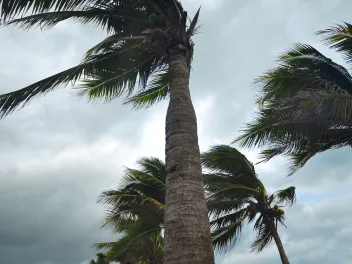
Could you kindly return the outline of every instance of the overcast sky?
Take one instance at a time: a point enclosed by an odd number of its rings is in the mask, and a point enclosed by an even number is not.
[[[133,168],[137,159],[143,156],[156,156],[164,159],[164,121],[167,104],[162,103],[147,110],[132,111],[118,100],[108,104],[90,104],[74,95],[69,89],[61,89],[31,102],[27,107],[0,121],[0,264],[86,264],[94,255],[93,243],[112,240],[117,237],[108,230],[100,230],[105,210],[95,201],[100,193],[117,185],[124,165]],[[200,147],[203,152],[215,144],[228,144],[237,136],[244,123],[250,121],[254,114],[254,102],[255,91],[252,85],[254,79],[275,65],[275,58],[294,43],[301,42],[312,45],[337,62],[344,62],[335,53],[320,44],[314,32],[344,21],[351,22],[352,1],[333,0],[288,0],[183,0],[184,6],[193,15],[201,3],[201,33],[195,37],[196,48],[191,79],[192,96],[198,117]],[[350,264],[352,260],[352,192],[351,151],[342,149],[317,156],[294,176],[286,179],[287,163],[283,158],[278,158],[257,167],[257,172],[270,191],[293,185],[297,185],[298,203],[286,211],[287,227],[279,230],[291,264]],[[85,51],[105,36],[96,28],[65,22],[48,31],[0,28],[0,93],[13,91],[78,63]],[[216,264],[273,264],[280,263],[278,252],[273,244],[258,255],[248,253],[254,235],[251,226],[245,229],[240,244],[225,255],[217,255]],[[256,161],[256,152],[246,152],[252,161]]]

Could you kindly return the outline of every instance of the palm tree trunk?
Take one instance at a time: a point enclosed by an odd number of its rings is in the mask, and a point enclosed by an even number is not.
[[[278,249],[282,263],[283,264],[289,264],[289,261],[286,254],[281,240],[276,228],[272,225],[271,226],[271,233],[274,239]]]
[[[165,264],[214,264],[214,256],[211,238],[209,221],[207,211],[202,173],[200,161],[200,152],[198,144],[197,127],[197,123],[195,111],[191,99],[189,87],[189,72],[187,64],[187,60],[183,52],[177,51],[170,54],[169,68],[171,81],[170,82],[170,99],[166,117],[166,164],[167,172],[166,185],[165,218]]]

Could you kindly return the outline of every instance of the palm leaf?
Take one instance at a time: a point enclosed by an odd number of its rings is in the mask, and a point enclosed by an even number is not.
[[[337,51],[342,53],[349,64],[352,60],[352,25],[348,23],[344,23],[343,25],[337,25],[333,27],[331,27],[325,30],[318,31],[316,34],[322,36],[324,42],[332,48],[337,50]]]
[[[240,239],[243,227],[243,224],[245,217],[238,219],[238,221],[232,223],[226,226],[221,227],[216,229],[212,232],[213,242],[215,249],[222,253],[226,252],[229,249],[235,245],[238,241]]]
[[[272,237],[269,225],[264,223],[263,221],[258,221],[258,223],[256,225],[257,231],[257,235],[255,241],[252,243],[251,248],[251,252],[255,252],[255,251],[259,253],[260,252],[271,242],[273,237]]]
[[[135,109],[143,108],[147,108],[151,106],[157,102],[167,99],[169,96],[169,82],[168,73],[166,69],[165,71],[161,71],[151,76],[151,80],[146,90],[138,93],[130,97],[125,100],[124,104],[132,104]]]
[[[82,77],[85,78],[99,71],[103,72],[114,66],[120,57],[120,53],[118,49],[105,52],[107,53],[90,56],[86,58],[78,65],[35,83],[19,90],[5,94],[0,95],[0,117],[4,117],[14,111],[17,107],[26,105],[32,98],[41,94],[45,94],[55,88],[62,86],[67,86],[70,82],[74,84]],[[123,90],[124,86],[119,88]]]
[[[134,31],[124,32],[126,36],[139,35],[144,28],[148,26],[149,22],[144,13],[136,9],[132,15],[126,12],[127,8],[123,10],[114,8],[114,6],[105,6],[104,8],[92,7],[85,7],[80,10],[76,10],[70,11],[68,10],[35,14],[15,19],[9,21],[6,25],[17,25],[22,28],[27,29],[39,26],[43,29],[48,29],[65,20],[70,19],[83,24],[92,23],[110,32],[117,32],[121,35],[126,23],[125,20],[134,20],[129,22],[135,26],[130,28]]]
[[[278,203],[291,205],[292,206],[296,201],[296,196],[295,189],[297,189],[293,186],[292,186],[285,189],[277,191],[274,195],[275,199],[279,202]]]
[[[226,181],[234,185],[243,185],[249,187],[256,188],[258,185],[258,179],[255,172],[253,164],[241,153],[236,149],[226,145],[220,145],[211,148],[208,152],[202,153],[201,158],[201,162],[205,169],[209,169],[217,174],[223,175],[227,174],[232,177],[224,177],[216,179],[219,183],[221,179]],[[210,178],[205,181],[208,181],[212,178]]]

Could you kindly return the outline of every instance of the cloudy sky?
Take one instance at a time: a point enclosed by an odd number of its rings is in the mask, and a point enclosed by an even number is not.
[[[108,104],[89,104],[75,95],[68,89],[61,89],[39,98],[26,107],[0,122],[0,263],[15,264],[86,264],[96,253],[91,247],[94,242],[113,240],[116,236],[105,230],[99,230],[105,211],[96,201],[100,193],[117,185],[124,165],[132,167],[140,156],[156,156],[164,158],[164,121],[167,103],[162,103],[147,110],[132,111],[118,100]],[[193,14],[202,3],[201,20],[202,26],[201,33],[195,37],[196,49],[191,80],[192,95],[198,116],[200,145],[202,151],[207,150],[211,145],[230,142],[237,136],[244,123],[253,117],[255,91],[252,85],[254,79],[275,65],[276,56],[296,42],[309,43],[337,62],[343,63],[342,59],[321,45],[313,32],[343,21],[351,22],[352,2],[339,0],[292,0],[182,0],[186,8]],[[352,186],[351,151],[343,149],[318,156],[291,178],[285,178],[287,163],[282,157],[256,167],[258,173],[270,190],[292,185],[297,185],[298,203],[287,211],[287,227],[280,230],[288,256],[292,264],[350,264],[352,260],[352,194],[348,189]],[[87,49],[105,36],[96,28],[69,23],[60,24],[52,30],[43,32],[36,30],[26,31],[10,28],[0,28],[0,93],[13,91],[76,64]],[[217,255],[216,264],[272,264],[281,263],[274,244],[258,255],[249,253],[249,245],[253,239],[252,226],[244,230],[241,241],[236,248],[224,255]],[[246,152],[251,160],[255,161],[257,152]]]

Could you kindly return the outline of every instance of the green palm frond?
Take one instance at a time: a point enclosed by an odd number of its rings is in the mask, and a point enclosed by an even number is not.
[[[161,14],[167,18],[167,20],[170,24],[174,23],[178,23],[180,16],[184,10],[180,2],[176,0],[152,0],[142,1],[138,0],[124,1],[94,0],[74,0],[70,1],[64,0],[25,0],[27,1],[19,0],[0,0],[1,11],[0,14],[0,18],[7,20],[25,13],[38,14],[50,11],[58,12],[63,11],[68,11],[81,10],[88,7],[103,8],[111,7],[117,10],[128,10],[130,9],[125,7],[132,7],[131,11],[135,11],[144,10],[148,11],[148,17],[152,12]]]
[[[318,124],[327,125],[333,124],[334,125],[352,125],[352,95],[343,90],[322,90],[311,89],[299,92],[294,96],[282,101],[283,107],[277,108],[273,114],[279,116],[278,119],[287,119],[294,120],[313,121]]]
[[[107,259],[109,261],[116,261],[120,262],[129,261],[136,263],[139,261],[145,261],[151,259],[161,260],[164,254],[163,247],[164,242],[163,238],[160,234],[160,230],[149,230],[145,231],[141,230],[133,230],[120,238],[119,240],[115,242],[99,243],[95,245],[97,249],[100,249],[106,251]]]
[[[102,193],[98,202],[107,207],[107,213],[103,227],[112,227],[115,232],[122,232],[131,228],[133,229],[137,226],[144,225],[144,229],[154,229],[161,226],[163,221],[165,202],[165,184],[166,174],[165,163],[157,158],[151,157],[149,158],[145,157],[138,160],[139,169],[133,169],[127,168],[124,173],[120,186],[115,190],[106,191]]]
[[[217,217],[221,215],[230,213],[234,211],[234,210],[238,210],[244,207],[249,200],[243,199],[235,199],[229,198],[220,200],[215,197],[208,197],[207,206],[210,215],[211,215],[216,218]]]
[[[31,10],[33,14],[34,13],[42,13],[48,11],[52,9],[56,11],[67,10],[71,10],[76,9],[89,4],[97,1],[93,0],[74,0],[70,1],[64,0],[43,0],[39,1],[35,0],[29,0],[25,1],[21,0],[1,0],[0,2],[1,10],[0,15],[1,13],[1,18],[5,19],[20,15]]]
[[[262,221],[258,222],[259,224],[256,225],[257,229],[257,235],[255,241],[252,243],[251,248],[251,252],[260,252],[271,242],[273,237],[272,236],[270,228],[268,224],[266,224]]]
[[[220,145],[211,148],[208,152],[202,153],[201,157],[201,161],[204,168],[213,171],[213,175],[210,174],[206,180],[206,185],[212,178],[210,177],[215,177],[215,181],[219,184],[221,179],[223,183],[234,185],[243,185],[247,187],[256,188],[259,186],[258,181],[253,164],[241,153],[236,149],[232,147],[225,145]],[[215,174],[222,175],[222,178],[216,178]],[[225,177],[226,174],[232,177]]]
[[[167,99],[169,96],[169,80],[167,71],[161,71],[153,76],[151,76],[151,80],[146,90],[138,93],[130,97],[125,100],[124,104],[132,104],[135,109],[143,108],[147,108],[151,106],[157,102]]]
[[[242,222],[245,220],[248,214],[248,212],[247,208],[243,208],[241,209],[236,211],[222,216],[218,217],[210,222],[211,227],[213,227],[216,229],[215,230],[220,228],[232,225],[233,223]]]
[[[318,31],[316,34],[322,36],[324,42],[332,48],[337,50],[337,51],[342,53],[349,64],[352,60],[352,25],[348,23],[344,23],[344,24],[331,27],[325,30]]]
[[[352,78],[346,69],[340,65],[335,63],[311,46],[302,44],[298,44],[279,57],[279,66],[269,71],[259,78],[256,83],[260,88],[261,92],[257,102],[263,104],[270,102],[271,103],[280,104],[282,99],[286,99],[297,94],[297,92],[308,89],[325,90],[337,90],[342,89],[352,94]]]
[[[4,117],[12,112],[21,105],[24,106],[33,98],[41,94],[45,94],[55,88],[62,86],[66,86],[70,83],[76,83],[81,77],[85,78],[97,72],[102,72],[106,71],[110,68],[115,67],[118,60],[121,54],[119,49],[114,49],[109,52],[102,54],[93,55],[86,58],[78,65],[35,83],[19,90],[5,94],[0,95],[0,117]],[[119,87],[122,90],[126,87]]]
[[[213,242],[215,249],[222,253],[226,252],[229,249],[235,245],[238,241],[240,239],[243,227],[245,218],[241,218],[236,222],[234,222],[226,226],[221,227],[216,229],[212,232]]]
[[[77,22],[84,24],[93,23],[102,28],[107,30],[107,32],[117,32],[121,35],[124,25],[124,20],[137,20],[137,23],[130,22],[134,24],[133,32],[123,32],[128,36],[139,34],[149,23],[145,14],[145,13],[135,9],[133,14],[129,14],[126,9],[122,10],[116,9],[113,5],[109,6],[107,5],[104,7],[85,7],[80,10],[68,10],[35,14],[15,19],[9,21],[6,25],[16,25],[22,28],[27,29],[39,26],[41,29],[49,29],[61,22],[68,19],[72,19]]]
[[[275,199],[279,202],[278,203],[290,205],[292,206],[296,201],[296,195],[295,191],[296,187],[292,186],[285,189],[277,191],[274,195]]]
[[[164,70],[166,63],[165,59],[163,56],[155,54],[146,54],[140,53],[139,47],[139,43],[134,40],[125,42],[118,48],[122,51],[119,58],[121,62],[116,67],[112,68],[108,71],[99,71],[89,76],[89,78],[84,79],[81,85],[76,89],[78,94],[81,96],[85,96],[92,101],[104,100],[108,102],[120,96],[125,92],[127,96],[131,95],[135,89],[135,88],[138,83],[140,91],[148,90],[148,80],[152,75]],[[121,89],[122,87],[126,89]]]

